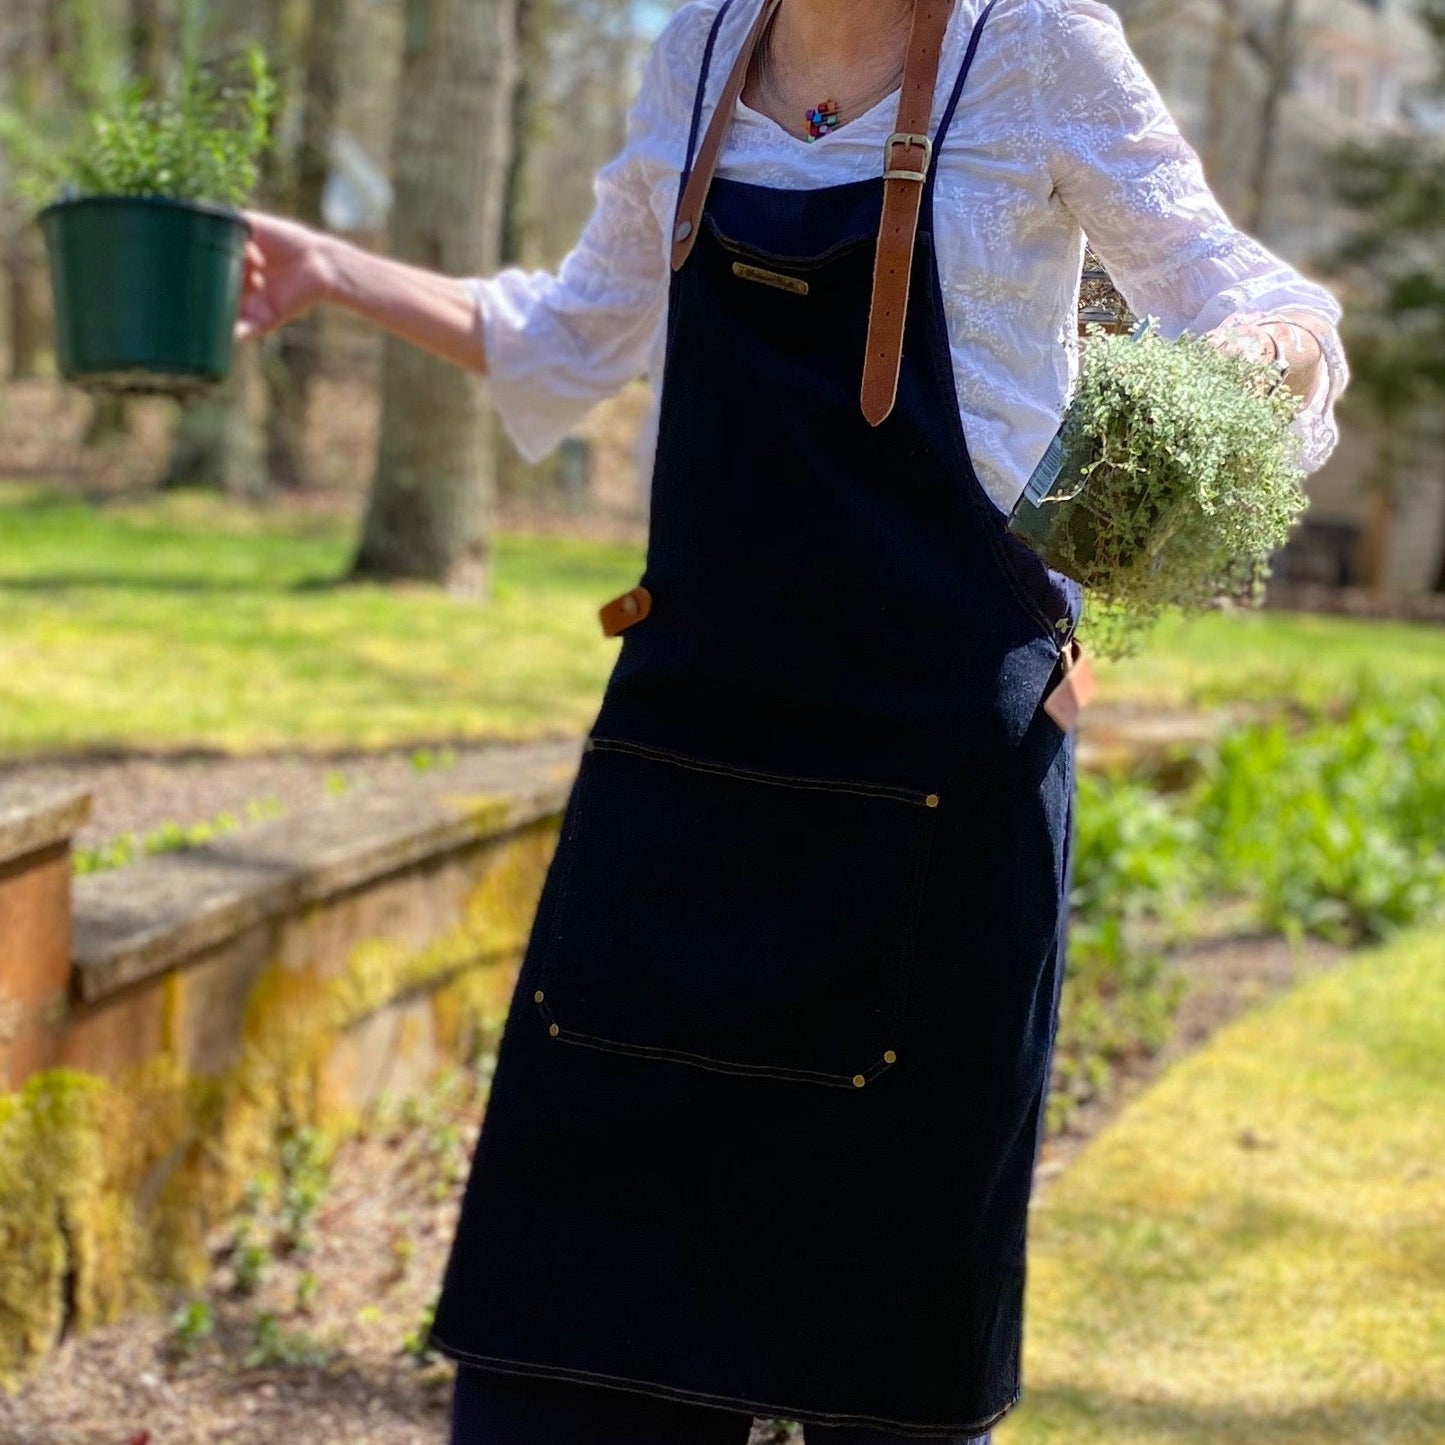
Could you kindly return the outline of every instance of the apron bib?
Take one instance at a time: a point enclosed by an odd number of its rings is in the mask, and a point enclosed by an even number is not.
[[[906,1434],[982,1433],[1017,1401],[1027,1212],[1057,1020],[1073,778],[1072,742],[1042,707],[1079,618],[1079,591],[1014,539],[975,475],[960,420],[933,242],[933,169],[923,187],[896,396],[888,418],[874,426],[859,409],[884,179],[798,192],[714,179],[685,263],[673,274],[644,590],[584,751],[514,997],[432,1338],[447,1355],[493,1368],[602,1384],[805,1422],[865,1424]],[[990,5],[980,18],[932,145],[943,148]],[[691,166],[708,74],[703,70],[689,154]]]

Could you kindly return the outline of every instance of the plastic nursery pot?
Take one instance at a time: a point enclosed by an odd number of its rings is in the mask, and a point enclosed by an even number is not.
[[[1087,585],[1091,579],[1087,574],[1097,556],[1101,525],[1104,521],[1093,508],[1088,493],[1087,478],[1078,477],[1076,470],[1065,467],[1061,433],[1053,442],[1011,512],[1008,522],[1009,531],[1033,549],[1049,567]]]
[[[38,218],[46,240],[54,300],[57,361],[63,377],[90,390],[191,392],[226,379],[231,367],[234,328],[243,277],[243,251],[249,228],[239,212],[210,204],[155,197],[102,196],[67,199],[48,206]]]

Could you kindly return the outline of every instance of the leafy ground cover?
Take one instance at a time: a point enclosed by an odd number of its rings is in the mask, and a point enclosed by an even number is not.
[[[1169,949],[1189,940],[1241,929],[1352,946],[1442,918],[1445,898],[1445,685],[1392,691],[1372,683],[1338,710],[1259,723],[1228,733],[1199,757],[1194,783],[1169,794],[1131,778],[1085,775],[1080,783],[1069,963],[1064,990],[1051,1123],[1066,1126],[1075,1107],[1108,1090],[1115,1071],[1158,1049],[1169,1036],[1183,981],[1170,966]]]
[[[172,495],[89,505],[55,489],[0,483],[0,757],[200,749],[247,753],[293,748],[314,752],[531,737],[580,729],[589,721],[615,651],[596,627],[596,606],[635,582],[642,562],[639,547],[552,536],[501,536],[494,603],[486,608],[456,604],[430,590],[334,585],[347,563],[353,528],[347,517],[285,509],[259,511],[208,497]],[[1401,686],[1445,677],[1445,629],[1253,613],[1162,623],[1144,655],[1102,669],[1105,699],[1120,706],[1177,706],[1235,698],[1319,704],[1352,694],[1361,675],[1387,675]]]
[[[999,1432],[1000,1445],[1210,1445],[1241,1439],[1279,1445],[1328,1445],[1345,1440],[1424,1445],[1445,1439],[1445,1117],[1445,950],[1436,931],[1424,930],[1369,951],[1233,1024],[1173,1070],[1098,1137],[1039,1201],[1033,1219],[1025,1405]]]

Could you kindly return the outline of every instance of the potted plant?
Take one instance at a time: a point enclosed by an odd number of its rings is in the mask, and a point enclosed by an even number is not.
[[[61,196],[39,213],[51,270],[58,366],[65,378],[91,389],[184,392],[222,381],[229,373],[248,226],[238,208],[256,183],[258,162],[266,146],[275,92],[262,52],[253,48],[236,64],[204,68],[189,60],[171,92],[151,95],[130,88],[115,105],[90,114],[79,137],[31,171],[49,193]]]
[[[1270,555],[1280,547],[1306,504],[1298,440],[1289,427],[1301,400],[1282,386],[1277,367],[1221,351],[1200,334],[1165,340],[1153,318],[1146,318],[1129,334],[1109,334],[1098,324],[1085,327],[1079,377],[1061,428],[1013,511],[1009,529],[1033,547],[1050,567],[1078,580],[1091,593],[1091,637],[1098,651],[1128,652],[1160,612],[1170,607],[1199,612],[1226,600],[1258,602]]]

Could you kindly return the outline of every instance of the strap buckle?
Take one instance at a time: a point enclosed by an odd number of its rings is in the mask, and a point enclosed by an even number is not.
[[[934,144],[929,136],[915,133],[895,132],[888,139],[885,145],[885,166],[884,179],[908,180],[921,183],[926,181],[931,164]],[[921,169],[902,169],[893,167],[893,156],[896,146],[923,150],[923,159]]]

